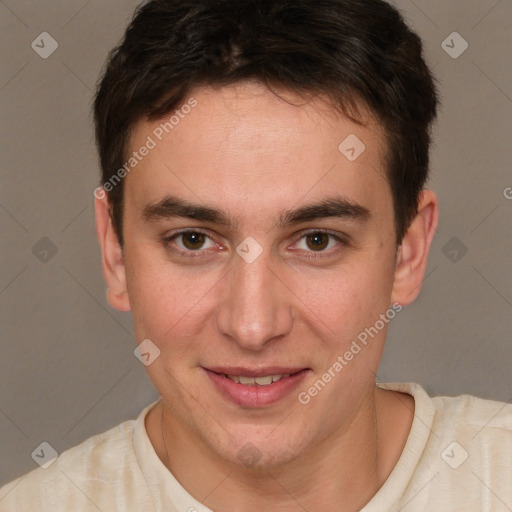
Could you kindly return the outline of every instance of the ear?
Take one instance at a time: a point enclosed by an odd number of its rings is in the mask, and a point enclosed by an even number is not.
[[[429,190],[424,190],[421,194],[418,206],[418,213],[411,223],[398,250],[392,295],[392,302],[397,302],[403,305],[407,305],[413,302],[419,294],[424,276],[430,247],[438,224],[438,203],[435,194]]]
[[[96,230],[102,253],[102,264],[103,272],[107,287],[107,300],[112,307],[121,311],[131,311],[127,290],[124,260],[122,250],[112,220],[110,212],[110,205],[107,194],[101,188],[99,193],[95,193]]]

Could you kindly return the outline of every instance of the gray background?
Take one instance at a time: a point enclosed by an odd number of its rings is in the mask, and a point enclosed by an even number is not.
[[[37,466],[30,454],[43,440],[60,452],[135,415],[157,396],[143,368],[133,354],[135,343],[130,315],[116,312],[107,306],[94,227],[93,194],[99,175],[94,145],[90,109],[94,87],[108,50],[118,41],[138,1],[134,0],[55,0],[42,3],[31,0],[0,0],[1,74],[0,80],[1,146],[0,231],[2,235],[0,277],[0,308],[2,331],[0,366],[0,485]],[[512,312],[512,203],[503,192],[511,186],[512,82],[512,2],[508,0],[451,1],[441,0],[401,0],[396,3],[425,42],[428,59],[439,81],[443,103],[433,149],[431,186],[440,198],[441,222],[433,247],[422,294],[416,303],[404,310],[390,328],[387,350],[378,378],[384,381],[417,381],[432,394],[472,394],[504,401],[512,400],[510,369]],[[48,59],[42,59],[30,45],[43,32],[49,32],[60,46]],[[470,45],[456,60],[443,49],[442,42],[460,51],[460,41],[448,37],[456,30]]]

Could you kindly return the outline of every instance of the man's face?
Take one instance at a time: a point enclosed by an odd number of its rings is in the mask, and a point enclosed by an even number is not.
[[[368,118],[364,127],[351,122],[319,99],[308,102],[288,95],[296,104],[283,101],[261,85],[239,85],[222,89],[202,88],[192,92],[197,104],[169,133],[157,138],[159,122],[138,124],[131,142],[131,153],[147,143],[149,135],[157,144],[126,178],[124,216],[124,256],[128,294],[138,341],[150,339],[162,353],[147,369],[152,380],[177,422],[206,449],[234,463],[255,450],[260,464],[275,464],[297,458],[354,424],[371,406],[375,378],[385,339],[385,326],[367,342],[341,370],[335,364],[361,332],[374,325],[391,306],[396,253],[392,197],[385,175],[383,138],[379,126]],[[307,392],[321,379],[316,392]],[[321,377],[331,368],[331,379]]]

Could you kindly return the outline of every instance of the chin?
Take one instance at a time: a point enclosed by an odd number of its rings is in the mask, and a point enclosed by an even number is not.
[[[225,437],[223,442],[210,448],[229,463],[238,467],[257,470],[271,469],[291,462],[296,459],[307,449],[308,440],[298,438],[299,433],[286,432],[283,428],[280,432],[272,432],[272,428],[267,432],[257,434],[248,432],[249,429],[240,428],[237,435]]]

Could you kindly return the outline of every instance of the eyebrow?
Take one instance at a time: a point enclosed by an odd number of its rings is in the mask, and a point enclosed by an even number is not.
[[[145,221],[149,222],[167,219],[177,217],[186,218],[201,221],[210,222],[227,226],[231,226],[235,224],[230,217],[221,210],[197,204],[172,196],[167,196],[155,204],[145,206],[142,213],[141,218]]]
[[[281,212],[275,223],[276,227],[281,227],[328,218],[337,218],[362,222],[368,220],[371,216],[369,209],[343,197],[330,197],[317,202]],[[141,217],[145,222],[153,222],[177,217],[217,224],[232,228],[237,225],[236,220],[223,210],[190,202],[173,196],[167,196],[156,203],[144,207]]]
[[[348,220],[363,221],[367,221],[371,215],[369,209],[361,205],[356,204],[343,197],[334,197],[325,199],[313,204],[303,206],[296,209],[283,212],[279,218],[276,224],[280,227],[327,218],[339,218]]]

